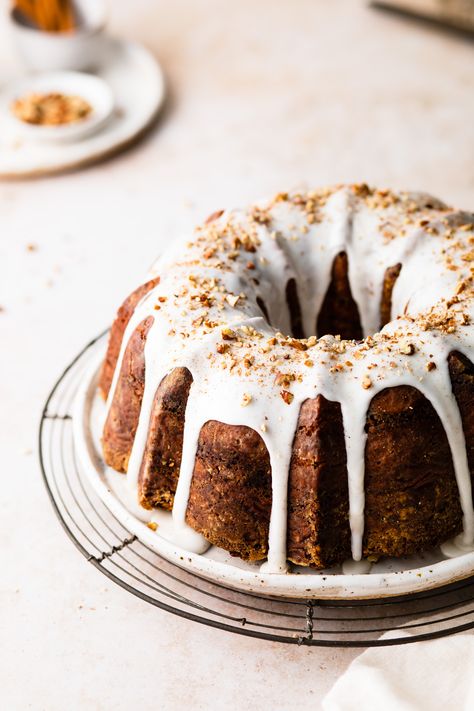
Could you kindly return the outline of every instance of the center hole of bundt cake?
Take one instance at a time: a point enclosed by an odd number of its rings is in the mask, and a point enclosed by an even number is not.
[[[358,306],[352,295],[348,274],[350,269],[346,252],[341,252],[335,258],[332,266],[331,279],[321,306],[315,325],[315,333],[304,333],[301,307],[296,280],[292,278],[286,284],[286,296],[290,317],[292,336],[296,338],[303,338],[315,335],[319,338],[326,335],[337,335],[344,339],[361,340],[364,336]],[[380,328],[391,320],[391,304],[393,288],[402,266],[398,264],[386,269],[381,297],[380,316]],[[267,310],[260,299],[259,304],[264,314],[268,318]]]
[[[328,334],[341,336],[341,338],[359,340],[363,338],[363,334],[358,307],[352,295],[348,274],[349,267],[347,253],[341,252],[335,257],[332,267],[331,280],[318,315],[316,327],[317,336],[320,337]]]

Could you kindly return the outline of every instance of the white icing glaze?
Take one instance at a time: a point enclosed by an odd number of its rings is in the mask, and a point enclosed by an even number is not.
[[[454,558],[464,554],[470,552],[474,551],[474,542],[468,543],[464,542],[464,534],[461,534],[447,541],[440,546],[441,551],[445,557],[450,558]]]
[[[345,575],[351,575],[366,574],[370,572],[372,565],[368,560],[361,560],[357,561],[352,559],[350,559],[343,562],[342,566],[342,570]]]
[[[454,213],[433,198],[421,194],[366,192],[365,188],[343,187],[315,194],[282,196],[251,211],[225,213],[197,231],[193,239],[156,261],[150,276],[160,275],[160,283],[141,300],[127,326],[107,403],[112,403],[125,348],[136,326],[149,316],[155,318],[145,344],[145,386],[139,421],[128,469],[129,487],[136,494],[154,396],[162,379],[176,367],[187,367],[193,378],[186,410],[182,461],[173,510],[175,541],[187,549],[201,553],[208,545],[205,539],[187,526],[185,519],[200,429],[209,420],[251,427],[261,435],[269,453],[272,471],[272,503],[266,572],[286,571],[287,486],[293,439],[302,402],[319,394],[341,404],[346,444],[353,561],[361,561],[364,529],[364,464],[366,415],[372,397],[385,388],[403,384],[418,388],[430,401],[440,417],[450,445],[463,514],[463,546],[470,546],[474,539],[474,517],[470,478],[461,419],[450,383],[447,358],[454,349],[474,359],[472,281],[464,291],[459,291],[461,280],[473,280],[466,254],[472,253],[472,215]],[[289,334],[292,326],[284,288],[291,277],[296,280],[305,334],[314,334],[318,314],[331,279],[333,260],[340,251],[348,254],[350,287],[359,310],[364,335],[376,334],[379,327],[381,295],[386,269],[401,262],[402,269],[392,294],[392,321],[378,334],[361,344],[328,336],[306,343],[303,353],[278,331]],[[283,384],[292,401],[283,397],[274,377],[279,368],[291,372],[292,380]],[[270,323],[263,318],[257,299],[265,303]],[[441,318],[448,315],[456,325],[450,332]],[[222,341],[225,328],[239,338]],[[459,302],[447,306],[446,302],[459,292]],[[241,365],[244,355],[252,362],[250,367]],[[440,325],[433,324],[433,306]],[[230,351],[217,353],[223,343]],[[415,353],[407,352],[414,343]]]

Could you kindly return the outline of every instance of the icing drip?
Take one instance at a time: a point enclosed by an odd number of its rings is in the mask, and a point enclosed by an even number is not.
[[[197,553],[206,551],[209,545],[206,539],[185,523],[186,512],[198,443],[200,431],[206,420],[201,417],[195,417],[191,418],[187,415],[185,423],[181,468],[172,513],[174,538],[174,542],[186,549]],[[188,400],[187,410],[192,413],[194,408],[199,409],[199,404],[192,390]]]
[[[283,447],[277,453],[270,444],[270,461],[272,472],[272,504],[268,543],[268,554],[267,561],[262,567],[262,572],[277,573],[283,573],[287,571],[286,541],[287,531],[287,494],[293,436],[297,422],[297,412],[295,407],[290,418],[285,421],[285,428],[280,428],[280,435],[283,439]]]
[[[451,389],[451,385],[447,360],[448,353],[444,353],[444,365],[438,369],[439,375],[436,379],[436,387],[427,388],[423,385],[420,389],[431,402],[441,420],[450,446],[454,469],[459,492],[461,506],[463,513],[463,526],[462,543],[468,546],[474,544],[474,514],[470,473],[467,455],[466,445],[461,418],[457,404]]]
[[[364,528],[364,512],[365,500],[364,477],[365,468],[364,464],[366,436],[365,427],[367,404],[365,400],[356,404],[356,409],[353,402],[343,400],[341,405],[344,427],[344,434],[346,450],[349,491],[349,521],[351,532],[351,553],[354,561],[360,561],[362,557],[362,547]]]
[[[342,569],[344,574],[347,575],[367,574],[370,572],[372,565],[369,561],[365,560],[355,560],[349,559],[342,564]]]
[[[464,540],[464,533],[463,533],[447,541],[440,546],[441,551],[445,557],[450,558],[454,558],[469,552],[474,552],[474,543],[466,543]]]
[[[443,425],[450,446],[463,515],[464,534],[457,545],[470,547],[474,540],[474,518],[470,475],[460,414],[451,387],[447,359],[454,350],[474,360],[472,278],[469,266],[473,252],[472,215],[453,212],[427,195],[371,191],[360,185],[310,193],[278,196],[269,204],[261,204],[248,211],[225,213],[196,231],[191,242],[179,244],[155,263],[150,276],[160,275],[160,283],[141,300],[126,328],[107,403],[111,407],[126,346],[137,325],[151,315],[154,319],[145,344],[145,386],[137,430],[128,467],[128,486],[137,495],[138,481],[155,394],[162,379],[176,367],[187,367],[193,378],[186,410],[182,459],[173,511],[174,540],[187,550],[202,552],[209,544],[186,524],[186,513],[200,431],[209,419],[236,426],[244,424],[260,434],[268,451],[272,473],[272,499],[266,572],[286,571],[287,491],[293,441],[302,402],[319,395],[341,404],[347,460],[352,561],[361,561],[364,536],[366,415],[373,397],[386,388],[404,384],[419,389],[433,405]],[[311,338],[330,281],[334,258],[343,251],[348,255],[350,287],[359,311],[365,342],[343,341],[337,337]],[[296,341],[290,337],[291,317],[284,290],[290,278],[296,281],[306,341]],[[397,264],[403,264],[392,294],[392,321],[379,332],[381,298],[386,270]],[[263,318],[259,302],[265,305],[270,323]]]

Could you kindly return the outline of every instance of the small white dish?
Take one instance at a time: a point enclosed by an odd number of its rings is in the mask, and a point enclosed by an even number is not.
[[[48,32],[37,28],[29,24],[15,8],[10,11],[10,31],[19,54],[28,69],[35,72],[63,70],[71,70],[82,71],[95,69],[100,63],[102,58],[103,37],[106,15],[105,6],[103,0],[76,0],[74,4],[78,20],[78,26],[71,32]]]
[[[66,71],[46,73],[41,75],[35,75],[15,81],[6,87],[0,96],[0,105],[2,113],[18,134],[27,139],[32,139],[36,141],[70,142],[80,140],[98,131],[110,118],[114,109],[114,97],[111,89],[105,80],[95,76],[83,73]],[[56,93],[72,96],[79,96],[89,103],[92,108],[91,113],[84,118],[68,124],[48,125],[31,124],[20,119],[13,113],[12,106],[16,99],[28,96],[33,93],[43,94]]]
[[[81,140],[65,142],[32,141],[18,130],[18,121],[4,120],[0,132],[0,179],[39,177],[68,170],[78,169],[118,153],[136,141],[152,126],[165,98],[165,83],[161,67],[153,55],[141,45],[105,36],[101,63],[96,75],[106,82],[113,92],[116,109],[104,127]]]

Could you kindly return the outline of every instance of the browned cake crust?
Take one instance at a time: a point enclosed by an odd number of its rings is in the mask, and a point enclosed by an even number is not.
[[[392,292],[402,267],[400,263],[388,268],[385,272],[381,298],[380,315],[381,318],[380,327],[381,328],[390,321],[391,317],[392,301]]]
[[[126,472],[138,423],[144,388],[145,376],[145,368],[144,347],[147,335],[153,322],[153,318],[149,317],[140,323],[132,335],[126,348],[115,390],[112,405],[109,411],[104,428],[102,442],[105,462],[119,472]]]
[[[454,352],[449,355],[448,361],[452,387],[460,412],[462,420],[468,461],[471,474],[471,480],[473,487],[473,500],[474,498],[474,366],[469,359],[459,352]]]
[[[226,549],[232,554],[248,560],[260,560],[266,556],[272,496],[271,489],[271,470],[268,452],[259,434],[247,426],[233,426],[214,421],[208,421],[201,430],[186,516],[186,522],[212,543]]]
[[[181,463],[186,404],[192,380],[191,373],[185,368],[176,368],[162,380],[157,390],[154,400],[145,450],[139,474],[139,503],[146,508],[161,507],[167,509],[172,509]]]
[[[350,556],[349,503],[343,423],[340,405],[319,396],[312,400],[306,400],[301,407],[293,447],[288,486],[288,528],[287,539],[288,559],[301,565],[325,567]]]
[[[288,281],[286,288],[286,298],[290,314],[291,330],[293,337],[298,338],[304,338],[305,334],[304,333],[302,319],[301,307],[298,295],[296,280],[293,278]]]
[[[365,530],[363,550],[365,556],[403,556],[431,548],[462,530],[462,515],[449,446],[442,424],[429,401],[416,388],[400,386],[381,391],[373,399],[366,419]],[[260,560],[266,556],[272,496],[270,458],[260,434],[245,426],[233,426],[210,420],[201,430],[186,516],[187,523],[213,543],[247,560]],[[295,563],[323,568],[350,557],[346,457],[340,405],[319,396],[302,404],[294,440],[288,487],[288,558]],[[176,368],[158,387],[140,474],[139,495],[142,506],[172,507],[180,465],[186,405],[193,378],[186,368]],[[138,326],[127,345],[103,437],[105,462],[120,472],[127,469],[143,395],[145,368],[143,349],[152,320],[151,316]],[[474,365],[462,355],[454,352],[448,357],[452,386],[462,417],[471,476],[474,481]],[[347,325],[353,317],[350,288],[342,282],[347,278],[347,258],[341,257],[334,273],[340,282],[326,300],[333,324]],[[124,314],[113,325],[110,343],[122,341]],[[387,271],[386,303],[388,303],[398,271]],[[112,370],[121,344],[109,355]],[[340,302],[341,289],[345,296]]]
[[[352,296],[348,275],[349,267],[347,255],[344,251],[335,256],[332,268],[332,277],[317,319],[316,332],[318,337],[329,334],[340,335],[342,339],[353,339],[358,340],[362,339],[362,329],[357,305]]]
[[[462,515],[449,445],[441,422],[430,402],[416,389],[406,386],[399,386],[381,391],[372,399],[367,419],[367,439],[365,459],[365,487],[366,491],[365,516],[364,555],[385,556],[403,556],[435,546],[461,530]]]
[[[124,333],[131,317],[139,301],[153,288],[160,282],[158,277],[147,282],[139,287],[131,293],[119,308],[109,339],[108,347],[102,368],[99,380],[99,390],[103,397],[107,398],[113,378],[113,376],[119,355]]]

